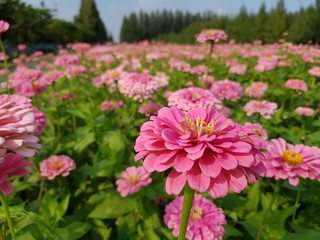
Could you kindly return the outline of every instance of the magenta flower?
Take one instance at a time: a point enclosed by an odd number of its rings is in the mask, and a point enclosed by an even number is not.
[[[211,87],[211,91],[217,98],[221,100],[226,99],[233,101],[233,102],[241,98],[243,93],[243,89],[240,83],[234,82],[230,80],[224,79],[226,80],[217,81],[213,82],[212,86]]]
[[[0,20],[0,33],[3,32],[5,32],[9,29],[10,25],[9,23],[3,20]]]
[[[188,87],[190,88],[181,89],[172,93],[169,97],[168,100],[168,106],[172,107],[176,107],[182,110],[186,111],[190,110],[194,108],[203,108],[207,110],[214,110],[218,111],[222,109],[222,105],[221,101],[214,96],[209,90],[206,90],[201,88],[193,87]]]
[[[227,40],[228,36],[223,30],[215,29],[203,29],[200,33],[195,36],[197,41],[201,43],[206,42],[204,41],[210,40],[217,43],[223,40]]]
[[[265,91],[266,90],[268,89],[268,85],[266,83],[260,82],[253,82],[249,87],[245,89],[245,94],[249,96],[250,97],[255,98],[259,98],[263,96]]]
[[[121,176],[122,178],[117,180],[116,183],[118,187],[117,186],[117,191],[120,192],[122,197],[126,197],[129,194],[136,192],[138,192],[142,186],[146,186],[150,184],[152,180],[149,176],[150,175],[146,170],[144,167],[139,167],[131,166],[133,167],[128,167],[125,171],[121,172]]]
[[[315,111],[311,108],[305,107],[299,107],[295,109],[295,113],[296,113],[300,115],[307,116],[312,116],[314,112]]]
[[[276,103],[264,100],[260,101],[252,100],[245,104],[244,108],[245,112],[246,110],[247,116],[250,116],[254,114],[254,113],[258,113],[262,115],[265,119],[270,119],[271,115],[275,113],[277,111],[277,107],[278,107]]]
[[[195,194],[191,210],[186,234],[186,238],[190,240],[221,240],[223,235],[224,235],[225,231],[222,225],[227,223],[222,209],[217,207],[214,203],[207,199],[199,195]],[[164,220],[168,227],[168,228],[173,229],[173,234],[176,238],[179,234],[179,228],[181,220],[182,207],[184,198],[184,196],[180,196],[175,199],[165,207],[165,211]]]
[[[219,113],[198,108],[185,112],[175,108],[163,108],[158,111],[158,116],[152,116],[150,121],[143,124],[141,128],[140,135],[136,140],[135,149],[138,153],[135,158],[136,161],[145,157],[143,165],[147,171],[151,172],[155,171],[162,172],[172,167],[174,168],[169,174],[166,181],[166,193],[177,195],[181,192],[187,181],[191,188],[201,193],[207,191],[214,198],[222,197],[226,195],[229,189],[238,192],[242,191],[247,185],[247,177],[250,183],[254,183],[257,177],[266,170],[261,160],[264,156],[253,143],[243,127]]]
[[[266,155],[265,165],[267,169],[266,177],[275,177],[275,179],[288,179],[289,183],[294,186],[298,185],[299,181],[298,175],[304,178],[308,178],[312,180],[316,179],[316,180],[320,181],[320,152],[316,151],[316,147],[311,147],[301,144],[294,145],[287,143],[284,139],[280,138],[278,139],[272,139],[267,145],[268,153],[264,154]]]
[[[144,99],[150,99],[153,95],[160,87],[156,79],[152,76],[148,74],[132,73],[127,73],[126,76],[119,80],[118,83],[119,91],[123,94],[131,98],[140,102]]]
[[[30,166],[34,165],[32,163],[27,161],[23,160],[23,156],[17,154],[11,153],[9,153],[4,156],[4,161],[0,163],[0,190],[3,194],[7,195],[13,192],[13,188],[12,184],[7,181],[8,177],[11,176],[24,176],[28,174],[28,172],[24,167]]]
[[[74,160],[69,157],[65,155],[53,155],[48,158],[44,160],[40,163],[40,168],[41,176],[49,177],[47,179],[52,180],[56,177],[60,175],[63,176],[68,176],[71,170],[74,170],[76,167]]]
[[[308,90],[307,84],[304,80],[296,79],[290,79],[286,81],[285,86],[286,88],[290,88],[290,89],[306,91]]]

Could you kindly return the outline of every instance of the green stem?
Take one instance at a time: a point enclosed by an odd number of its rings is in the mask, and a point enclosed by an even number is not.
[[[180,225],[179,235],[178,240],[184,240],[185,238],[186,233],[187,229],[188,221],[189,218],[192,205],[195,192],[195,190],[191,189],[187,182],[184,190],[184,199],[182,213]]]
[[[299,202],[301,193],[301,189],[298,184],[298,189],[295,203],[296,209],[293,215],[291,222],[290,230],[292,231],[293,229],[294,221],[296,217],[297,209],[299,205]]]
[[[211,56],[212,52],[213,52],[214,42],[213,40],[210,40],[210,51],[209,55]]]
[[[4,54],[4,64],[5,68],[7,71],[8,74],[8,66],[6,58],[6,54],[3,43],[1,37],[1,32],[0,35],[0,46],[1,50]],[[7,76],[7,83],[6,81],[7,85],[7,94],[9,94],[9,79]]]
[[[12,240],[16,240],[16,237],[14,229],[12,220],[9,209],[7,204],[5,195],[0,191],[0,200],[3,206],[6,216],[10,231],[11,232]]]
[[[261,238],[264,226],[267,219],[270,211],[274,203],[277,198],[278,194],[280,190],[280,186],[282,183],[282,181],[280,180],[278,180],[276,185],[274,191],[272,198],[270,201],[268,206],[264,213],[263,218],[259,227],[257,235],[256,240],[260,240]]]

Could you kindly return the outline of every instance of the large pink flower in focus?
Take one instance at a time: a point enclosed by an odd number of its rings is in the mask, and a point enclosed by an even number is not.
[[[6,95],[0,95],[0,149],[0,163],[2,159],[7,150],[11,150],[12,151],[23,156],[30,157],[34,156],[38,152],[34,148],[41,148],[41,144],[38,144],[39,139],[32,135],[37,131],[37,127],[34,110],[30,99],[22,96],[14,95],[10,96]]]
[[[150,184],[152,180],[149,176],[150,175],[146,170],[144,167],[139,167],[131,166],[133,167],[128,167],[125,171],[121,172],[121,176],[122,178],[117,180],[116,183],[118,187],[117,186],[117,191],[120,192],[122,197],[126,197],[129,194],[134,193],[139,191],[142,186],[146,186]]]
[[[210,40],[214,42],[219,42],[223,40],[227,40],[228,36],[223,30],[215,29],[203,29],[200,33],[195,36],[197,41],[201,43],[206,42],[204,41]]]
[[[226,99],[233,101],[233,102],[241,98],[243,93],[243,89],[240,83],[235,82],[227,79],[219,81],[217,81],[213,82],[213,83],[210,90],[217,98],[221,100]]]
[[[301,144],[294,145],[287,143],[284,139],[280,138],[278,139],[272,139],[267,145],[268,153],[264,154],[266,155],[265,165],[267,169],[266,176],[269,177],[275,177],[275,179],[288,179],[289,183],[294,186],[298,185],[299,181],[298,175],[304,178],[308,178],[312,180],[316,179],[316,180],[320,181],[320,152],[315,150],[315,147],[311,147]]]
[[[7,181],[8,176],[24,176],[28,174],[28,172],[24,167],[30,166],[34,165],[32,163],[27,161],[23,160],[23,156],[17,154],[11,153],[9,153],[4,156],[4,161],[0,163],[0,190],[3,194],[7,195],[13,192],[13,188],[12,184]]]
[[[225,231],[222,225],[227,224],[225,217],[222,209],[217,207],[214,203],[207,199],[199,195],[195,194],[191,210],[187,228],[186,237],[189,240],[221,240],[223,235],[224,235]],[[173,229],[173,234],[176,238],[179,234],[179,228],[181,220],[182,208],[183,204],[184,196],[180,196],[175,199],[165,207],[165,211],[164,220],[168,227],[168,228]]]
[[[172,107],[176,107],[182,110],[186,111],[190,110],[194,108],[202,108],[208,110],[214,110],[218,111],[222,109],[222,104],[220,100],[218,99],[208,90],[196,87],[188,87],[190,88],[181,89],[176,91],[172,93],[168,99],[168,106]]]
[[[60,175],[63,176],[68,176],[71,170],[74,170],[76,167],[74,160],[69,157],[65,155],[53,155],[48,158],[44,160],[40,163],[40,168],[41,176],[49,177],[47,179],[52,180],[56,177]]]
[[[214,111],[207,111],[199,108],[190,110],[185,112],[176,108],[163,108],[158,111],[158,116],[152,116],[150,121],[145,122],[142,126],[134,148],[138,153],[135,158],[136,161],[145,157],[143,165],[147,171],[151,172],[155,171],[162,172],[172,167],[174,168],[169,174],[166,181],[166,190],[168,194],[178,195],[188,181],[191,188],[202,193],[206,191],[214,198],[222,197],[228,194],[228,188],[238,193],[247,187],[247,177],[250,183],[254,183],[257,177],[266,170],[262,162],[263,155],[255,145],[241,125],[234,122],[223,115]]]

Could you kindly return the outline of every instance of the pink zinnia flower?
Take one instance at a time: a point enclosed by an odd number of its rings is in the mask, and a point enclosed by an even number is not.
[[[320,78],[320,67],[314,67],[308,70],[308,72],[312,75],[316,77]]]
[[[260,72],[262,72],[274,69],[277,65],[278,61],[278,57],[274,56],[272,57],[262,57],[258,59],[258,64],[254,67],[255,71]]]
[[[120,108],[124,106],[124,102],[122,100],[118,101],[111,100],[109,101],[105,101],[101,103],[101,111],[110,110],[112,110],[116,108]]]
[[[38,108],[34,107],[33,108],[35,116],[35,120],[37,125],[38,130],[35,133],[34,131],[34,135],[38,135],[42,134],[42,129],[46,127],[46,117],[45,113],[39,110]]]
[[[172,107],[176,107],[182,110],[187,111],[194,108],[203,108],[207,110],[214,110],[218,111],[222,109],[222,105],[221,101],[214,96],[209,90],[206,90],[201,88],[193,87],[188,87],[190,88],[181,89],[172,93],[168,99],[168,106]]]
[[[214,203],[207,199],[199,195],[195,194],[188,222],[187,230],[186,234],[186,238],[190,240],[221,240],[223,235],[224,235],[225,231],[222,225],[227,224],[224,213],[222,209],[217,207]],[[180,196],[175,199],[165,207],[164,222],[167,224],[168,228],[173,229],[173,234],[176,238],[179,234],[179,228],[181,220],[182,209],[184,198],[184,196]]]
[[[26,45],[24,44],[20,44],[17,46],[18,50],[22,51],[26,49]]]
[[[133,73],[129,73],[121,79],[118,82],[119,91],[123,94],[131,98],[140,102],[144,99],[150,99],[153,95],[159,88],[159,84],[158,83],[154,77],[148,74]]]
[[[233,101],[235,101],[241,98],[243,93],[243,89],[240,83],[234,82],[230,80],[224,79],[226,80],[216,81],[212,84],[211,91],[217,98],[221,100],[226,99]]]
[[[163,107],[165,107],[161,104],[160,104],[152,102],[148,102],[144,104],[138,109],[139,114],[140,113],[143,114],[148,117],[152,115],[156,115],[158,112],[158,110],[162,108]]]
[[[295,109],[295,113],[296,113],[300,115],[307,116],[312,116],[314,112],[315,111],[311,108],[305,107],[299,107]]]
[[[37,130],[37,126],[35,120],[35,115],[33,107],[30,99],[21,96],[15,95],[10,96],[6,95],[0,95],[0,127],[1,131],[0,138],[0,163],[3,159],[3,155],[6,153],[6,149],[10,150],[14,152],[23,156],[30,157],[34,156],[37,152],[34,148],[41,148],[41,144],[38,144],[39,139],[32,135]]]
[[[121,172],[121,176],[122,178],[117,180],[116,183],[118,187],[117,186],[117,191],[120,192],[122,197],[126,197],[129,194],[136,192],[138,192],[142,186],[146,186],[150,184],[152,180],[149,176],[150,175],[146,170],[144,167],[139,167],[131,166],[133,167],[128,167],[125,171]]]
[[[289,183],[294,186],[298,185],[299,181],[298,175],[299,176],[313,180],[315,179],[320,181],[320,156],[319,152],[315,151],[315,147],[311,147],[301,144],[294,145],[287,143],[284,139],[281,138],[277,139],[272,139],[267,145],[268,153],[265,154],[266,156],[265,164],[267,169],[266,176],[269,177],[275,177],[275,179],[288,179]]]
[[[265,91],[266,90],[268,89],[268,85],[266,83],[260,82],[253,82],[249,87],[245,89],[245,94],[249,96],[250,97],[255,98],[259,98],[263,96]]]
[[[190,73],[195,74],[201,75],[204,74],[211,72],[212,70],[208,67],[204,65],[200,65],[193,67],[190,71]]]
[[[168,85],[169,83],[169,81],[170,77],[166,74],[163,72],[157,72],[155,76],[154,77],[154,78],[157,82],[159,86],[160,87],[164,87]]]
[[[254,113],[258,113],[262,115],[265,119],[270,119],[271,115],[275,113],[277,110],[278,105],[275,103],[264,100],[260,101],[252,100],[245,104],[244,108],[245,112],[246,110],[247,116],[250,116],[254,114]]]
[[[285,86],[287,88],[288,88],[292,89],[297,90],[307,91],[308,89],[306,82],[304,80],[294,79],[290,79],[286,81]]]
[[[223,40],[227,40],[228,36],[223,30],[215,29],[203,29],[200,33],[195,36],[197,41],[201,43],[206,42],[204,41],[210,40],[214,42],[219,42]]]
[[[93,83],[96,87],[99,87],[104,84],[112,84],[116,82],[118,80],[124,77],[126,73],[120,68],[117,68],[106,71],[105,73],[98,77],[94,78]]]
[[[253,135],[253,137],[256,137],[262,140],[266,140],[268,139],[268,135],[265,129],[258,123],[254,123],[246,122],[244,126],[244,128],[249,130],[252,131]]]
[[[0,163],[0,190],[3,194],[7,195],[13,192],[13,188],[12,184],[7,181],[8,177],[13,176],[24,176],[28,174],[28,172],[24,167],[30,166],[34,165],[32,163],[27,161],[23,160],[23,156],[17,154],[11,153],[9,153],[4,156],[4,161]]]
[[[60,175],[63,176],[68,176],[71,170],[74,170],[76,167],[74,160],[69,157],[65,155],[53,155],[48,158],[44,160],[40,163],[40,168],[41,176],[49,177],[47,179],[52,180],[56,177]]]
[[[204,75],[198,77],[198,78],[201,82],[202,87],[207,88],[211,88],[212,85],[215,79],[213,78],[215,77],[206,74]]]
[[[247,70],[247,65],[243,64],[236,64],[238,65],[234,65],[229,68],[228,73],[231,74],[236,74],[240,75],[245,73]]]
[[[144,123],[141,128],[140,135],[136,140],[135,149],[138,153],[135,158],[136,161],[145,157],[143,164],[147,171],[151,172],[155,171],[162,172],[172,167],[175,167],[169,174],[166,181],[166,193],[171,194],[178,195],[188,181],[191,188],[202,193],[206,191],[214,198],[222,197],[228,194],[228,188],[238,193],[247,187],[247,177],[250,183],[254,183],[257,177],[265,171],[265,167],[261,161],[263,155],[253,143],[243,127],[219,113],[198,108],[185,112],[176,108],[163,108],[158,111],[158,116],[152,116],[150,121]]]
[[[0,20],[0,33],[3,32],[5,32],[9,29],[10,25],[9,23],[3,20]]]

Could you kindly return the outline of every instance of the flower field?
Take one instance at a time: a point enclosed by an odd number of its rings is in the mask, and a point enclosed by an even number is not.
[[[186,199],[188,189],[196,192],[190,214],[186,237],[193,240],[205,239],[268,240],[320,239],[320,119],[320,48],[316,45],[294,45],[287,43],[264,45],[257,41],[252,44],[237,44],[233,42],[214,44],[179,45],[145,41],[134,44],[117,44],[91,45],[84,43],[69,44],[66,49],[61,48],[56,55],[37,52],[30,56],[24,54],[24,45],[20,46],[15,56],[9,59],[1,52],[1,67],[0,126],[1,132],[0,191],[4,194],[10,211],[16,239],[102,239],[151,239],[175,239],[179,235],[184,189]],[[5,208],[1,205],[0,217],[1,239],[13,239],[6,216]]]

